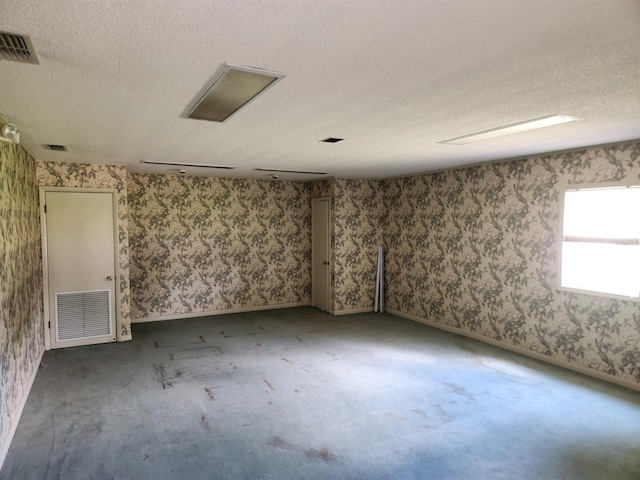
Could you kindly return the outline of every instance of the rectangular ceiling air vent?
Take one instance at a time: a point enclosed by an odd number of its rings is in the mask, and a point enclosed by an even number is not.
[[[57,151],[64,152],[68,151],[67,147],[63,145],[49,144],[47,144],[43,146],[52,151]]]
[[[302,171],[291,170],[273,169],[259,168],[255,168],[254,171],[259,171],[271,173],[290,173],[294,174],[317,175],[326,175],[328,174],[324,172]]]
[[[182,167],[192,167],[214,169],[225,169],[229,170],[237,168],[233,166],[218,165],[191,163],[164,162],[162,161],[144,161],[144,160],[140,162],[144,164],[157,165],[175,166]]]
[[[189,104],[182,116],[186,118],[220,122],[224,122],[234,114],[284,77],[283,74],[273,72],[251,67],[236,66],[225,64],[220,74],[214,76],[203,88]]]
[[[36,55],[35,50],[29,36],[0,31],[0,59],[22,63],[27,63],[39,65],[38,59]]]

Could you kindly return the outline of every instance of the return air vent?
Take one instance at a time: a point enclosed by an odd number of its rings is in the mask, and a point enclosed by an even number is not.
[[[61,293],[56,293],[56,311],[57,341],[72,340],[102,336],[111,334],[110,290],[100,290],[98,291],[88,291]]]
[[[233,166],[217,165],[206,164],[192,163],[179,163],[173,162],[151,161],[140,161],[144,164],[157,165],[161,165],[183,167],[192,167],[214,169],[224,169],[229,170],[237,168]]]
[[[273,169],[259,168],[255,168],[254,171],[258,171],[272,173],[289,173],[294,174],[317,175],[326,175],[328,174],[324,172],[302,171],[291,170]]]
[[[29,37],[25,35],[21,35],[7,32],[0,31],[0,59],[22,63],[27,63],[39,65],[39,62],[36,55],[33,46]]]
[[[46,144],[45,147],[50,150],[53,151],[65,152],[68,151],[67,147],[63,145],[51,144]]]

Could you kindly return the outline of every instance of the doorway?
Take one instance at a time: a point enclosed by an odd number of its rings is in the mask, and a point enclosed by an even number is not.
[[[45,348],[57,348],[111,342],[116,340],[116,264],[117,226],[115,190],[42,187],[41,192],[43,243],[43,259],[45,322]]]
[[[324,311],[330,311],[331,288],[330,241],[330,199],[326,198],[312,199],[312,306],[320,309]]]

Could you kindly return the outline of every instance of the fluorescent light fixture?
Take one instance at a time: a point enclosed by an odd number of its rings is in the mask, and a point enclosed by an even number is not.
[[[255,168],[254,171],[268,172],[273,173],[289,173],[296,174],[317,175],[326,175],[328,174],[324,172],[308,171],[286,170],[280,169]]]
[[[234,169],[237,168],[233,166],[217,165],[206,164],[196,163],[183,163],[173,162],[155,161],[151,161],[143,160],[139,163],[157,165],[175,166],[184,167],[208,168],[213,169]]]
[[[560,114],[556,114],[535,119],[495,128],[438,142],[440,144],[463,145],[492,139],[500,137],[547,127],[580,120],[579,118]]]
[[[242,108],[281,79],[285,75],[256,68],[224,64],[221,73],[216,75],[205,85],[188,106],[182,116],[187,118],[219,122],[224,122]]]

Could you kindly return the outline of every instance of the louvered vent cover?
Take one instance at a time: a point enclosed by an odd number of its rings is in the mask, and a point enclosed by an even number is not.
[[[87,338],[107,335],[111,335],[110,300],[110,290],[95,291],[56,293],[57,327],[57,340],[61,341]]]
[[[53,151],[60,151],[64,152],[68,151],[67,147],[63,145],[53,144],[45,144],[45,147],[50,150]]]
[[[25,35],[21,35],[7,32],[0,31],[0,59],[22,63],[39,64],[34,48],[29,37]]]

